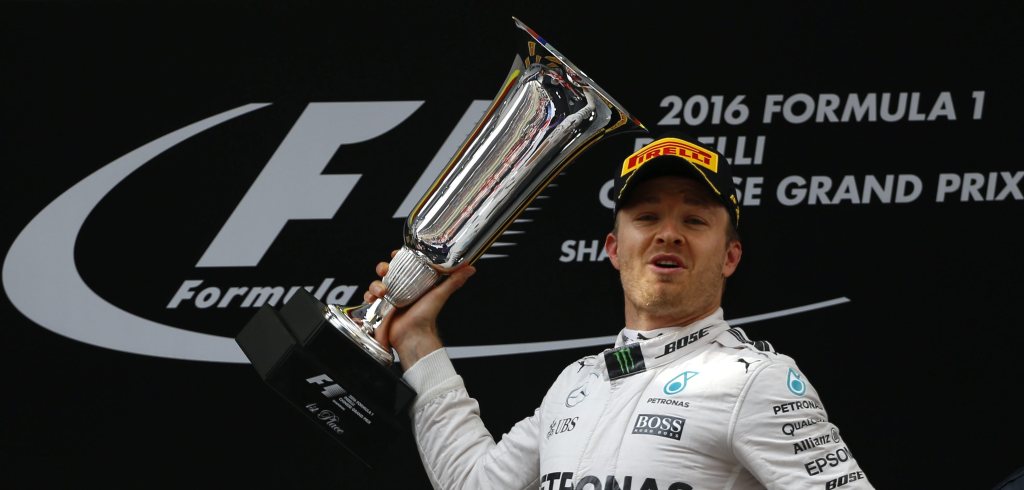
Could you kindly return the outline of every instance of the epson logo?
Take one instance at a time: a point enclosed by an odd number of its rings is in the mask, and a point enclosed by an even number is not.
[[[843,447],[822,457],[806,463],[804,465],[808,475],[813,476],[820,474],[827,468],[834,467],[839,465],[849,460],[850,456],[847,448]]]
[[[632,433],[635,434],[645,434],[665,437],[676,440],[680,440],[682,431],[685,423],[685,419],[678,417],[664,415],[650,414],[638,414]]]

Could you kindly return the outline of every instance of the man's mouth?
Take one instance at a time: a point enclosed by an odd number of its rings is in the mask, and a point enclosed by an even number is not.
[[[665,269],[669,270],[676,269],[681,269],[686,268],[680,258],[676,256],[667,254],[659,254],[652,258],[649,263],[659,269]]]

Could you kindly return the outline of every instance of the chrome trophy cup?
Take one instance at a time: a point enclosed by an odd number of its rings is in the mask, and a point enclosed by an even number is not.
[[[265,304],[234,338],[263,380],[370,469],[391,464],[386,446],[399,443],[408,432],[408,407],[416,394],[393,365],[393,355],[374,340],[374,331],[392,310],[409,305],[459,266],[474,262],[569,163],[602,138],[617,133],[644,130],[643,126],[567,59],[516,18],[522,41],[507,78],[488,110],[405,221],[404,243],[383,280],[390,292],[373,303],[350,307],[324,304],[301,288],[278,310]]]
[[[518,19],[513,19],[523,38],[505,82],[486,113],[406,220],[403,245],[391,262],[383,281],[388,290],[386,296],[372,303],[353,307],[327,305],[325,315],[334,326],[381,364],[390,365],[394,356],[374,340],[374,331],[393,309],[409,305],[460,265],[473,263],[504,231],[545,187],[573,160],[599,140],[615,133],[644,130],[644,126],[562,54]]]

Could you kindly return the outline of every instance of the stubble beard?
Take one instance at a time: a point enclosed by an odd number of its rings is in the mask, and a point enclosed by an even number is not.
[[[721,264],[696,273],[693,277],[679,278],[660,277],[653,280],[646,278],[644,268],[622,267],[620,277],[626,299],[638,312],[649,317],[673,317],[686,318],[706,311],[719,301],[724,283]]]

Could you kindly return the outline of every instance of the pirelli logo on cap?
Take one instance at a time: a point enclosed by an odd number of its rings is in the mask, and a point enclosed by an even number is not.
[[[634,171],[648,161],[654,158],[667,155],[679,157],[716,173],[718,172],[718,155],[692,143],[676,138],[667,137],[658,140],[642,148],[624,160],[621,176],[625,176]]]

